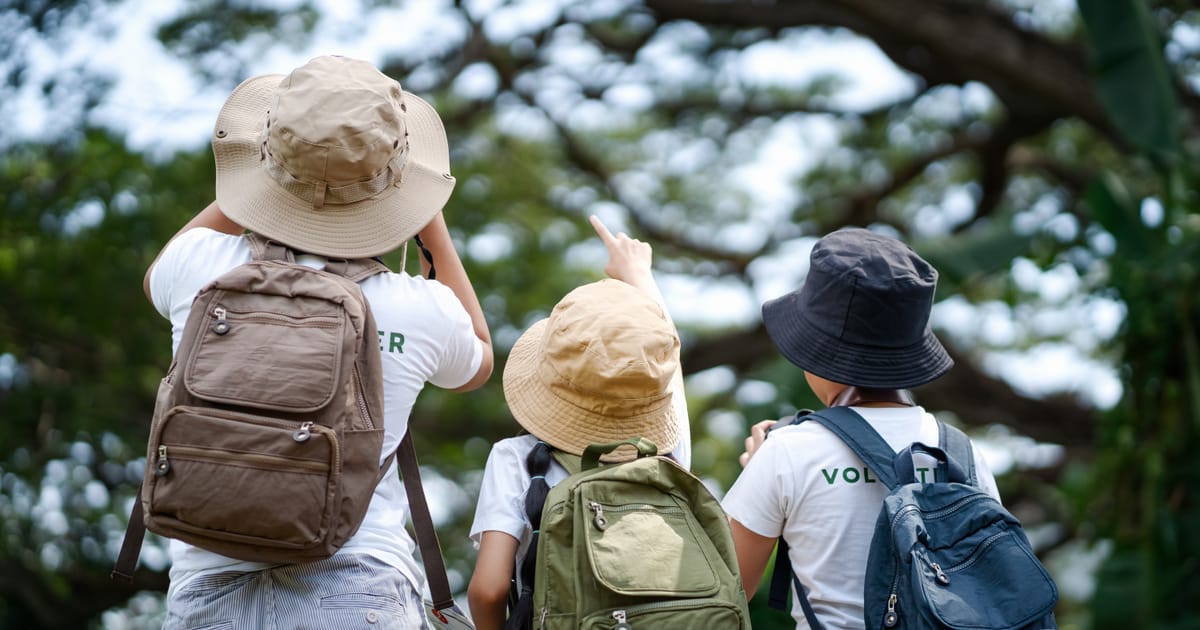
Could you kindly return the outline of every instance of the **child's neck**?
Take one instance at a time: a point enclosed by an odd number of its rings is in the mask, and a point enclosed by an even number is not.
[[[846,406],[877,407],[907,407],[916,406],[913,398],[906,390],[898,389],[885,389],[863,388],[852,386],[848,386],[836,395],[829,403],[829,407]]]

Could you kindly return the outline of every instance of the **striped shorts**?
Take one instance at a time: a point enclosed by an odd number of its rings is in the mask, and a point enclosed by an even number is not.
[[[169,595],[164,630],[239,630],[246,629],[279,630],[322,629],[414,630],[427,628],[421,596],[399,570],[368,555],[347,553],[317,562],[281,566],[256,572],[224,572],[199,577]]]

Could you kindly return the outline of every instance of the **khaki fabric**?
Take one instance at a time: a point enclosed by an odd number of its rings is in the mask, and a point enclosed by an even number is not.
[[[382,372],[374,318],[355,280],[387,270],[382,264],[371,260],[333,261],[325,271],[294,264],[292,252],[257,235],[248,235],[255,260],[231,270],[200,291],[192,305],[175,361],[161,385],[151,428],[141,499],[146,529],[235,559],[288,563],[328,558],[356,532],[384,469],[379,465],[383,434]]]

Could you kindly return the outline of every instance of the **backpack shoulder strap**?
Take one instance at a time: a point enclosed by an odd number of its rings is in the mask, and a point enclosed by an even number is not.
[[[366,278],[390,270],[381,260],[374,258],[364,258],[362,259],[329,259],[325,270],[348,279],[356,283]],[[276,260],[295,263],[295,251],[283,244],[279,243],[257,233],[247,232],[244,236],[251,250],[252,260]]]
[[[582,457],[563,452],[557,449],[551,448],[551,454],[553,459],[557,462],[567,471],[568,475],[576,474],[582,470]]]
[[[972,445],[968,437],[962,431],[955,427],[938,420],[939,436],[939,446],[951,460],[955,461],[966,473],[967,483],[973,486],[978,486],[978,481]],[[938,475],[945,475],[945,467],[938,465]]]
[[[816,421],[832,432],[848,446],[889,489],[897,487],[897,478],[894,471],[893,464],[896,454],[887,443],[864,418],[849,407],[842,406],[809,413],[799,413],[787,424],[796,424],[810,419]],[[787,612],[788,589],[794,585],[796,594],[810,628],[820,630],[824,627],[817,618],[808,599],[806,590],[792,569],[788,555],[788,546],[781,535],[776,550],[775,565],[769,589],[768,607]]]
[[[809,414],[807,418],[818,422],[833,433],[846,444],[889,489],[894,489],[897,485],[897,479],[892,466],[896,453],[863,417],[849,407],[834,407]]]

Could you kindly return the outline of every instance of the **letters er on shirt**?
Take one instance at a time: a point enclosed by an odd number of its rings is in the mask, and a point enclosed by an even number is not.
[[[380,342],[380,352],[390,352],[403,353],[404,336],[402,333],[379,330],[378,334]]]

